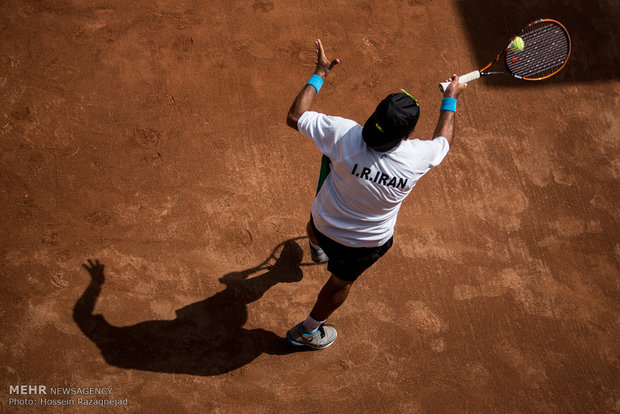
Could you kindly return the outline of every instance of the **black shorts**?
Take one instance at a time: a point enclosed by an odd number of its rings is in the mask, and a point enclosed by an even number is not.
[[[356,280],[363,272],[369,268],[391,248],[393,243],[393,237],[381,246],[375,247],[360,247],[356,248],[343,245],[329,238],[317,230],[311,216],[310,221],[311,225],[317,237],[320,246],[324,251],[328,257],[327,270],[339,279],[345,281],[351,282]]]

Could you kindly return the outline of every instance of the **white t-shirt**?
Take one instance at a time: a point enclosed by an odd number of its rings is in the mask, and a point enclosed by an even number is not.
[[[312,205],[312,215],[316,228],[326,236],[344,245],[354,247],[377,247],[388,241],[392,236],[401,204],[414,187],[417,181],[433,167],[439,165],[449,151],[449,144],[445,137],[438,137],[433,140],[421,140],[417,139],[402,141],[398,146],[387,152],[377,152],[368,147],[362,137],[362,126],[351,120],[310,111],[305,111],[298,121],[298,128],[301,133],[313,139],[320,151],[332,160],[331,170]]]

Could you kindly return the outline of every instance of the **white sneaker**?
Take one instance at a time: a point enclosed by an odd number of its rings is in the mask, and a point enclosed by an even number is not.
[[[337,332],[334,327],[323,324],[318,328],[318,330],[311,334],[306,333],[302,323],[300,323],[288,331],[286,335],[289,342],[294,345],[299,346],[307,346],[316,349],[323,349],[328,347],[333,344],[337,336]]]

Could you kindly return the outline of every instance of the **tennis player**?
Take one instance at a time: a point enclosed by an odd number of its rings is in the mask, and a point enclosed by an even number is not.
[[[333,344],[337,336],[336,328],[325,324],[329,316],[344,303],[353,284],[359,276],[387,252],[392,247],[394,229],[400,207],[419,179],[432,168],[438,166],[447,154],[453,139],[457,97],[467,85],[459,83],[456,74],[447,79],[450,84],[444,93],[433,140],[410,139],[421,110],[415,98],[405,91],[391,94],[381,101],[363,126],[352,120],[311,111],[312,100],[320,91],[324,79],[340,61],[327,59],[321,41],[316,40],[317,61],[314,74],[296,97],[287,115],[287,124],[313,140],[321,152],[331,160],[330,170],[312,204],[311,217],[307,227],[312,257],[317,262],[328,261],[327,270],[332,274],[319,293],[316,301],[307,318],[287,332],[287,339],[294,345],[323,349]]]

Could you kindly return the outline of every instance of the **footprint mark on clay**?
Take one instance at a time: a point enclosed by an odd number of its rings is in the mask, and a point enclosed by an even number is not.
[[[385,53],[384,49],[384,45],[381,41],[376,38],[369,36],[365,36],[362,40],[362,53],[372,61],[376,63],[381,63],[389,66],[392,62],[390,57]]]
[[[16,109],[15,110],[11,112],[11,117],[16,120],[21,121],[27,121],[31,122],[32,121],[31,112],[29,107],[24,107]]]
[[[258,0],[254,2],[253,6],[253,10],[261,10],[261,11],[266,13],[272,11],[275,7],[273,2],[269,0]]]
[[[440,353],[445,351],[447,345],[445,339],[441,337],[435,339],[431,341],[430,346],[434,353]]]
[[[179,52],[188,53],[193,51],[194,47],[194,41],[192,37],[190,36],[179,36],[174,40],[173,45],[173,49]]]
[[[113,218],[107,213],[103,211],[96,211],[86,217],[85,220],[91,225],[99,228],[104,227],[110,224]]]
[[[69,284],[69,282],[63,278],[64,277],[60,274],[55,274],[51,276],[50,277],[50,282],[55,286],[61,288],[67,287]]]
[[[408,301],[405,306],[405,310],[409,320],[413,323],[416,329],[427,332],[437,334],[446,330],[446,325],[439,316],[434,313],[426,304],[420,301]]]
[[[140,146],[144,148],[152,148],[156,147],[160,139],[160,135],[157,131],[150,129],[147,130],[143,129],[137,129],[134,134],[134,141]]]

